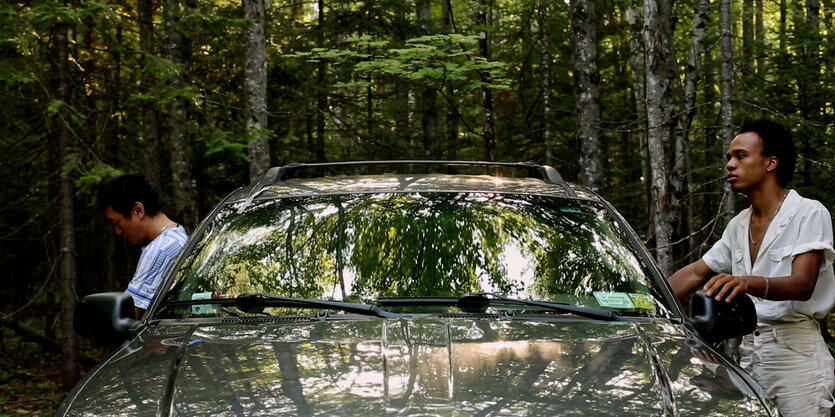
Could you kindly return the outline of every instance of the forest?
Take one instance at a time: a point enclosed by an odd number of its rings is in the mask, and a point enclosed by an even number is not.
[[[825,190],[833,182],[835,110],[833,0],[413,0],[241,0],[1,0],[0,9],[0,111],[4,115],[0,140],[0,267],[2,278],[2,349],[0,415],[22,410],[49,413],[101,353],[72,331],[73,311],[79,298],[92,292],[123,291],[133,272],[140,249],[118,239],[95,203],[95,186],[103,179],[125,172],[141,172],[160,188],[166,213],[190,231],[224,195],[258,177],[270,167],[292,162],[406,159],[532,161],[555,166],[565,179],[587,186],[612,202],[649,246],[665,274],[700,256],[720,235],[725,223],[748,202],[732,193],[724,181],[724,151],[745,118],[769,117],[791,128],[799,156],[792,188],[835,209],[835,196]],[[44,369],[24,369],[43,354],[55,355],[54,369],[37,388],[25,382]]]

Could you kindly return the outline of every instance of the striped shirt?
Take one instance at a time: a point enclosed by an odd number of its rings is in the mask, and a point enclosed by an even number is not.
[[[135,307],[147,309],[160,283],[185,245],[188,237],[183,226],[178,227],[164,231],[147,245],[142,250],[136,271],[126,290],[133,298]]]

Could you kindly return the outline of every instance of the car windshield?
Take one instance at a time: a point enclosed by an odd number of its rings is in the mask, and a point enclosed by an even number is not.
[[[441,192],[413,193],[399,192],[296,197],[234,203],[221,210],[182,262],[165,300],[174,307],[164,305],[159,318],[195,316],[240,315],[246,313],[231,304],[211,301],[255,294],[368,304],[387,299],[386,310],[421,312],[449,309],[436,304],[421,311],[419,298],[458,297],[464,294],[486,292],[519,299],[533,300],[612,310],[621,315],[653,317],[667,315],[663,300],[653,288],[647,268],[621,228],[602,206],[579,200],[533,195],[472,192]],[[298,310],[282,305],[256,310],[260,314],[298,314]],[[529,312],[534,308],[510,304],[502,307]],[[206,300],[204,305],[189,300]],[[399,297],[405,301],[397,308]]]

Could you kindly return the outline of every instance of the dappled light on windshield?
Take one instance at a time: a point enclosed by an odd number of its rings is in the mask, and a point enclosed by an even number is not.
[[[181,267],[171,297],[180,300],[195,299],[197,293],[228,297],[248,293],[266,293],[279,296],[372,303],[380,297],[426,297],[455,296],[475,292],[492,292],[512,297],[618,309],[630,314],[653,315],[658,307],[651,294],[645,267],[629,246],[625,235],[601,207],[582,202],[529,195],[478,193],[373,193],[365,194],[318,196],[257,201],[245,208],[235,204],[219,215]]]

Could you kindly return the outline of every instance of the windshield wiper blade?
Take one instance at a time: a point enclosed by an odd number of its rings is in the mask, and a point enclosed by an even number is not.
[[[493,301],[497,301],[510,304],[539,307],[559,312],[573,314],[578,316],[597,320],[608,321],[617,321],[619,316],[611,311],[558,303],[518,299],[506,297],[498,294],[487,292],[482,293],[470,293],[458,297],[458,304],[472,307],[485,306],[490,305]]]
[[[224,298],[193,300],[182,300],[170,301],[166,304],[173,305],[186,305],[209,304],[232,305],[241,307],[245,310],[260,305],[272,305],[284,307],[315,308],[340,310],[346,312],[378,317],[383,318],[398,318],[403,316],[395,313],[388,312],[377,306],[363,304],[338,301],[298,298],[277,296],[264,293],[246,293],[234,298]]]

